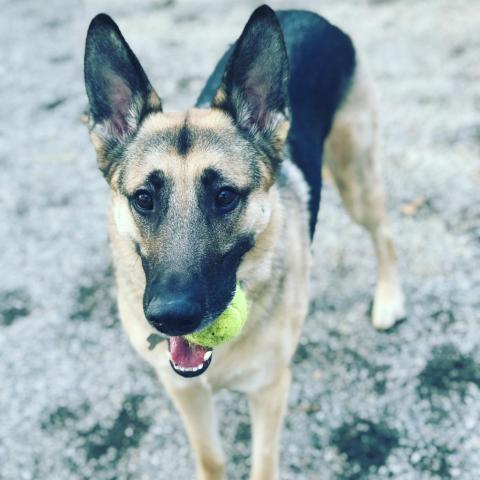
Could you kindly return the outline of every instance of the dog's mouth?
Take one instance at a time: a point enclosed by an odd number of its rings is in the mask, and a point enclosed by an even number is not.
[[[170,360],[170,364],[175,372],[181,376],[189,378],[199,376],[207,370],[212,360],[212,349],[207,347],[191,344],[184,338],[180,336],[175,336],[168,339],[168,347]]]

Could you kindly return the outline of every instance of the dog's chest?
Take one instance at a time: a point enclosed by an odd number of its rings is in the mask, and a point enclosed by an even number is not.
[[[213,389],[227,388],[245,393],[250,393],[256,391],[270,384],[277,374],[280,365],[287,363],[290,356],[292,347],[288,337],[285,333],[285,326],[276,329],[273,325],[269,325],[239,341],[218,349],[214,350],[214,358],[206,376]]]

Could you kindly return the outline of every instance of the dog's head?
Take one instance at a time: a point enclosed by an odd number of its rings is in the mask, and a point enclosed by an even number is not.
[[[246,253],[254,248],[259,237],[269,225],[272,213],[272,191],[288,129],[287,114],[287,86],[288,64],[282,33],[274,12],[265,6],[256,10],[248,22],[232,53],[220,85],[209,109],[194,109],[180,113],[163,113],[161,102],[140,64],[113,21],[103,13],[93,19],[88,32],[85,55],[85,82],[90,105],[90,130],[93,143],[97,151],[99,165],[112,190],[114,218],[118,232],[131,242],[142,262],[146,283],[143,302],[145,317],[159,331],[170,336],[181,336],[206,327],[223,311],[232,299],[236,284],[237,271]]]

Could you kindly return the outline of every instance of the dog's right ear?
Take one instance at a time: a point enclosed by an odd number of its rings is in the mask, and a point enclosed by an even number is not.
[[[138,60],[123,37],[118,27],[112,19],[106,14],[99,14],[92,21],[88,30],[85,49],[84,66],[85,84],[90,107],[90,125],[92,140],[97,150],[100,168],[107,177],[112,163],[107,158],[107,151],[124,142],[132,134],[136,131],[145,115],[153,111],[162,111],[160,99],[154,90]]]

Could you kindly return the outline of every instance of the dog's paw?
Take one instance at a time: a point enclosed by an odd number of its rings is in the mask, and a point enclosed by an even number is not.
[[[404,295],[400,287],[393,289],[385,289],[378,288],[376,292],[372,312],[372,324],[374,328],[381,331],[386,330],[394,326],[399,321],[405,318],[405,304]]]

